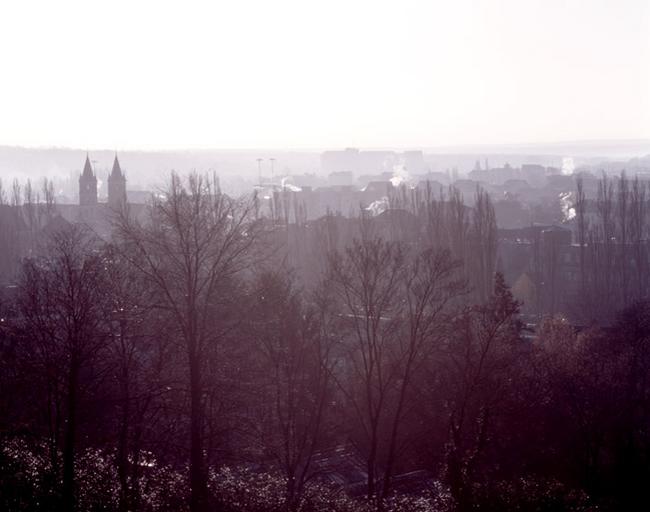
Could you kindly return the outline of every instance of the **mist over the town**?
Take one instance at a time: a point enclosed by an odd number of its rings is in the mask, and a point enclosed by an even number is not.
[[[426,0],[130,1],[29,1],[0,5],[0,511],[85,512],[605,512],[650,510],[650,6],[646,0]]]

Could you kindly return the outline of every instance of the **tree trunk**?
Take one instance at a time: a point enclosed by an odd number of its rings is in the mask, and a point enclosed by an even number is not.
[[[191,489],[190,508],[191,512],[204,512],[207,506],[206,501],[207,490],[206,481],[204,473],[204,461],[202,439],[203,402],[202,397],[201,374],[201,361],[193,346],[190,350],[190,392],[191,398],[190,433],[191,437],[190,458],[190,485]]]
[[[119,508],[120,512],[125,512],[129,510],[128,462],[128,434],[130,418],[130,403],[129,405],[130,397],[128,379],[128,370],[124,367],[122,373],[122,415],[118,442],[117,461],[118,478],[120,485]]]
[[[367,495],[369,500],[373,500],[375,496],[375,477],[376,455],[377,448],[376,433],[375,434],[376,426],[373,429],[373,435],[371,441],[371,446],[369,455],[367,461]]]
[[[67,402],[67,413],[63,452],[62,509],[67,512],[73,512],[75,508],[74,485],[75,440],[76,434],[76,417],[78,374],[78,362],[73,358],[69,372],[68,379]]]

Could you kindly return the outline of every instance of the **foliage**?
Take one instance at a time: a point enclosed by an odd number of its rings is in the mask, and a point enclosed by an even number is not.
[[[2,297],[0,335],[0,510],[37,510],[244,512],[463,512],[472,510],[573,511],[650,509],[650,304],[633,301],[609,327],[577,326],[562,317],[542,318],[536,328],[524,331],[518,305],[495,265],[496,230],[489,196],[479,191],[471,215],[458,195],[409,205],[410,211],[357,220],[358,232],[328,225],[311,231],[323,241],[303,260],[290,246],[288,226],[265,222],[253,204],[224,197],[215,181],[193,175],[187,182],[174,175],[166,194],[155,198],[142,219],[123,211],[112,245],[77,227],[64,226],[23,262],[19,285]],[[596,253],[582,252],[601,271],[585,281],[585,289],[610,289],[613,295],[592,311],[615,315],[608,302],[619,293],[627,302],[644,295],[645,267],[618,277],[627,286],[616,292],[617,280],[603,272],[619,257],[603,232]],[[629,238],[642,255],[636,216],[626,228],[612,218],[613,211],[645,208],[640,191],[634,200],[621,187],[615,207],[611,185],[601,184],[597,229]],[[311,279],[304,278],[313,257],[320,260]],[[414,223],[414,230],[400,229],[404,220]],[[585,222],[582,197],[577,218]]]

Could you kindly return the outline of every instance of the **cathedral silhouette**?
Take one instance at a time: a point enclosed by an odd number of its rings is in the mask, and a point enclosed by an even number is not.
[[[108,206],[112,208],[118,209],[125,205],[127,200],[126,185],[126,178],[120,166],[118,158],[116,153],[111,172],[108,178]],[[86,159],[82,173],[79,178],[79,204],[82,206],[93,206],[98,204],[98,197],[97,178],[93,170],[88,153]]]

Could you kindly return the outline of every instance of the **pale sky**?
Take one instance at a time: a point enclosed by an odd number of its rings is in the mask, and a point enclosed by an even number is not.
[[[354,0],[180,1],[15,1],[0,2],[0,144],[89,148],[250,148],[423,147],[466,144],[507,144],[601,139],[650,138],[650,0],[530,0],[358,1]]]

